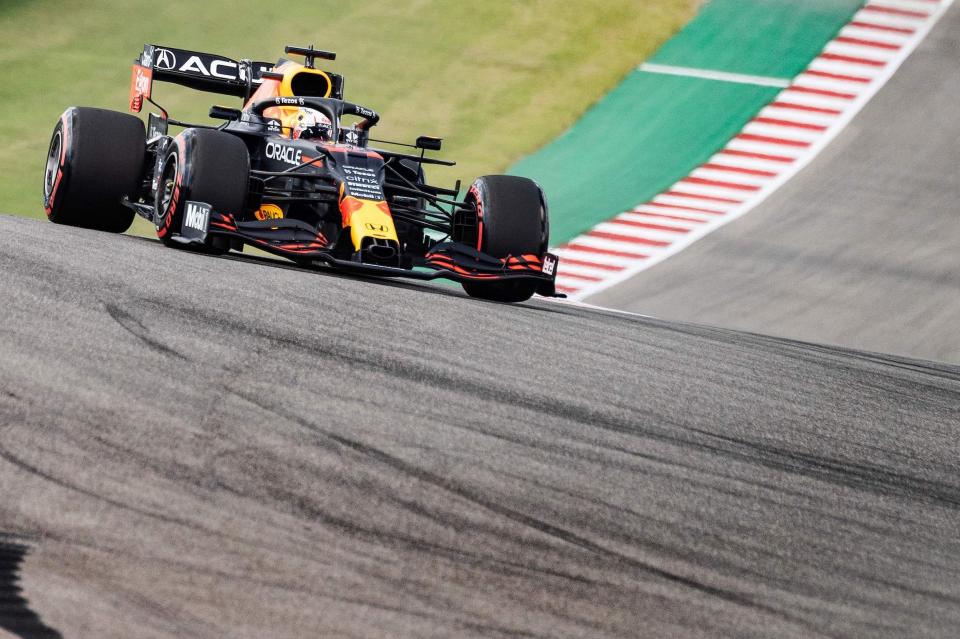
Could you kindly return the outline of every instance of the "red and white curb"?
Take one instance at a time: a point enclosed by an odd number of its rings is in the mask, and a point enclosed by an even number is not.
[[[749,212],[808,164],[832,141],[890,78],[933,27],[954,0],[869,0],[820,54],[710,160],[649,201],[600,224],[554,250],[561,257],[556,288],[576,301],[620,283],[682,250],[718,228]]]

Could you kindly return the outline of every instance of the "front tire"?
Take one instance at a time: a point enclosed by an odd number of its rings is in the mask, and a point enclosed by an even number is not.
[[[161,163],[155,203],[155,223],[158,236],[166,246],[183,246],[172,238],[181,228],[187,200],[207,203],[216,211],[239,217],[245,203],[248,187],[250,167],[249,151],[242,139],[227,133],[209,129],[185,129],[170,145]],[[205,248],[214,252],[223,252],[221,243],[213,243],[214,238],[208,234]]]
[[[132,223],[135,213],[121,204],[122,198],[138,199],[142,184],[146,153],[145,129],[142,121],[132,115],[94,108],[72,107],[63,113],[54,130],[48,152],[44,176],[43,203],[48,218],[56,223],[118,233],[126,231]]]
[[[477,213],[477,224],[468,237],[454,238],[474,245],[478,250],[497,258],[504,259],[509,256],[536,255],[542,258],[547,248],[549,240],[549,228],[548,211],[543,193],[539,186],[530,179],[515,176],[495,175],[478,178],[468,191],[466,201],[474,203]],[[539,282],[528,280],[514,280],[494,282],[463,282],[462,286],[469,296],[499,302],[512,303],[526,301],[536,292]]]

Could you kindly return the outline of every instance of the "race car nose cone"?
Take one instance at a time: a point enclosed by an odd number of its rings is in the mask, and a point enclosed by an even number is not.
[[[394,266],[399,263],[399,247],[398,243],[392,240],[372,237],[367,236],[363,239],[361,251],[359,252],[360,262]]]
[[[379,261],[393,260],[397,255],[397,251],[393,246],[381,244],[372,244],[367,247],[365,252],[376,261],[381,262]]]

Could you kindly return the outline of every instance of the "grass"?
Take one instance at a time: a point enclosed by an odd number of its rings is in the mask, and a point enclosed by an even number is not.
[[[42,218],[40,179],[50,131],[66,106],[83,105],[125,110],[131,62],[146,42],[269,61],[281,56],[284,44],[310,45],[337,51],[340,58],[323,66],[346,76],[346,98],[378,110],[383,118],[374,136],[410,141],[420,133],[446,138],[442,157],[458,160],[457,168],[431,170],[431,181],[444,185],[499,171],[561,134],[590,106],[691,18],[700,0],[486,0],[474,4],[457,0],[372,0],[362,3],[322,0],[285,2],[283,12],[263,3],[211,0],[201,3],[172,0],[164,2],[83,2],[76,0],[3,0],[0,4],[0,184],[0,212]],[[154,96],[175,117],[204,123],[210,104],[238,105],[236,99],[191,91],[171,85],[157,85]]]

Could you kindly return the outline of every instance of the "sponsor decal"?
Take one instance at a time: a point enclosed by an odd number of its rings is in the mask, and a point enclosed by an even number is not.
[[[256,219],[260,221],[274,219],[282,219],[284,215],[283,211],[277,204],[263,204],[255,213]]]
[[[133,64],[132,70],[129,109],[134,112],[140,112],[145,98],[151,98],[152,82],[152,69],[137,64]]]
[[[178,70],[181,71],[188,72],[192,71],[204,75],[213,75],[205,67],[198,56],[194,55],[189,58]]]
[[[344,166],[342,170],[346,179],[346,184],[350,195],[360,198],[379,201],[385,200],[377,174],[374,170],[365,167],[349,166]]]
[[[156,58],[154,64],[154,68],[161,70],[172,70],[176,68],[177,62],[175,54],[168,49],[161,48],[156,51]]]
[[[168,129],[166,120],[161,116],[151,113],[148,118],[147,131],[147,139],[150,140],[161,136],[166,135]]]
[[[224,79],[236,79],[240,77],[239,68],[237,64],[231,61],[215,60],[210,65],[210,74],[216,77]],[[224,71],[228,69],[232,69],[233,73],[229,74]]]
[[[275,100],[275,104],[280,105],[304,106],[304,98],[278,97]]]
[[[152,62],[152,68],[161,71],[175,72],[202,76],[230,81],[246,81],[246,71],[243,64],[231,59],[213,55],[179,49],[161,48],[155,48],[151,61],[149,56],[144,56],[144,66]],[[261,73],[272,68],[272,64],[261,62],[251,63],[253,72],[253,83],[258,84],[262,83]]]
[[[272,118],[267,120],[267,127],[268,131],[273,132],[279,132],[281,129],[281,121]]]
[[[554,276],[556,272],[556,268],[558,264],[558,256],[548,253],[544,255],[542,266],[542,273],[549,276]]]
[[[354,130],[351,129],[346,131],[345,138],[346,143],[355,146],[359,144],[360,137],[358,133]]]
[[[273,142],[269,142],[266,146],[265,151],[265,155],[267,158],[283,162],[295,166],[301,164],[302,150],[289,146]]]
[[[192,202],[187,202],[184,220],[185,227],[205,232],[208,224],[210,208],[202,203]]]
[[[150,69],[138,65],[134,67],[134,82],[135,90],[141,95],[149,98],[151,90],[151,79],[152,75]]]
[[[374,111],[362,106],[356,106],[355,111],[356,114],[366,118],[371,118],[375,115]]]
[[[236,80],[240,78],[238,64],[230,60],[218,59],[213,59],[209,61],[209,70],[199,55],[192,55],[177,70],[181,72],[192,72],[227,80]],[[232,71],[229,73],[225,71]]]
[[[368,230],[381,233],[385,233],[388,231],[388,227],[383,224],[374,224],[369,222],[364,225]]]

